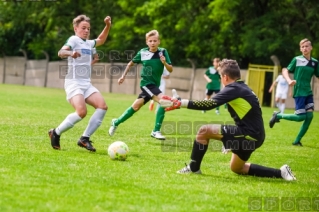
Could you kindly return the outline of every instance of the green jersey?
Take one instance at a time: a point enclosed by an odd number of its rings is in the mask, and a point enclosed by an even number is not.
[[[211,79],[213,81],[209,83],[207,83],[206,88],[209,90],[220,90],[221,84],[220,78],[221,80],[221,78],[219,74],[214,67],[215,66],[210,66],[212,67],[209,67],[205,73],[205,75]]]
[[[313,75],[314,75],[319,78],[319,69],[318,60],[312,58],[308,60],[302,55],[293,58],[287,68],[288,69],[290,73],[294,73],[294,79],[296,80],[296,84],[294,86],[294,97],[303,97],[311,95],[313,95],[311,87],[311,80]]]
[[[151,52],[150,53],[149,48],[144,48],[140,50],[132,60],[133,63],[141,63],[143,66],[141,72],[141,76],[140,87],[142,87],[148,85],[153,84],[159,87],[164,68],[164,64],[161,62],[160,57],[161,53],[166,58],[166,62],[171,65],[171,63],[167,50],[164,48],[158,47],[158,50],[155,52]]]

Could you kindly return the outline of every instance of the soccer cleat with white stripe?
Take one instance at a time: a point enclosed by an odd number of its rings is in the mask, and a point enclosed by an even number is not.
[[[202,174],[201,170],[199,170],[195,172],[191,171],[190,166],[191,165],[184,164],[187,166],[182,169],[178,171],[177,172],[177,173],[182,174],[188,174],[192,173],[197,174]]]
[[[289,166],[288,165],[284,165],[279,169],[281,170],[281,174],[282,178],[288,181],[292,181],[297,179],[296,178],[293,174]]]
[[[115,121],[118,119],[112,119],[111,123],[111,127],[110,127],[108,132],[110,136],[113,136],[118,126],[115,126]]]
[[[159,140],[165,140],[165,137],[162,135],[160,131],[154,131],[156,132],[152,131],[151,133],[151,137],[155,138]]]

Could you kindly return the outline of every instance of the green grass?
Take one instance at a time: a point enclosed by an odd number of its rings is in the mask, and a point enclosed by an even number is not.
[[[279,179],[262,178],[235,175],[229,168],[230,154],[224,155],[212,147],[205,156],[201,168],[204,175],[179,175],[175,172],[183,167],[185,162],[189,161],[191,145],[174,148],[174,146],[166,146],[169,151],[163,151],[161,142],[150,137],[156,115],[144,107],[130,119],[119,127],[114,137],[109,137],[107,133],[111,119],[120,115],[134,100],[137,96],[118,94],[103,94],[109,108],[103,123],[92,137],[97,152],[93,153],[77,146],[76,142],[83,132],[94,109],[89,108],[88,116],[61,137],[61,152],[51,148],[47,133],[48,129],[55,127],[73,110],[65,99],[64,90],[1,84],[0,89],[0,127],[1,131],[0,154],[0,211],[143,211],[248,211],[249,198],[255,197],[266,198],[275,197],[280,199],[284,197],[301,198],[319,198],[319,169],[318,165],[319,155],[318,131],[319,127],[319,113],[315,112],[313,121],[303,141],[304,147],[296,147],[291,145],[302,123],[282,121],[271,130],[268,126],[268,121],[272,113],[273,108],[263,108],[266,133],[266,142],[250,158],[250,162],[277,168],[287,163],[293,170],[297,178],[296,182],[289,182]],[[209,110],[205,115],[198,111],[182,109],[167,113],[165,121],[189,122],[200,121],[231,121],[229,115],[222,107],[220,116]],[[109,159],[106,151],[109,144],[117,140],[125,141],[131,150],[127,161],[113,161]],[[193,140],[195,134],[184,136],[167,136],[171,139],[175,138]]]

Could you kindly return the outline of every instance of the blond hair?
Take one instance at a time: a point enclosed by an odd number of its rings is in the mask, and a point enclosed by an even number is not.
[[[312,46],[311,41],[306,38],[305,38],[301,40],[299,44],[300,46],[307,42],[309,42],[310,46]]]
[[[88,16],[84,15],[81,15],[77,16],[77,17],[73,19],[73,26],[78,26],[82,21],[86,21],[86,22],[90,23],[90,18]]]
[[[157,30],[152,30],[147,33],[146,34],[146,41],[149,37],[153,36],[157,36],[159,40],[160,37],[159,34]]]

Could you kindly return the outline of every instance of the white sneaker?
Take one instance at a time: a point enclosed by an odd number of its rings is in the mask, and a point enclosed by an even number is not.
[[[288,165],[284,165],[279,169],[281,170],[281,174],[282,178],[288,181],[291,181],[296,180],[296,179],[291,170],[289,166]]]
[[[165,138],[161,133],[160,131],[155,131],[157,132],[152,131],[151,133],[151,137],[155,138],[159,140],[165,140]]]
[[[189,165],[185,165],[187,166],[182,169],[178,171],[177,172],[177,173],[182,174],[188,174],[192,173],[197,174],[202,174],[201,170],[195,171],[197,172],[192,172]]]
[[[215,110],[215,112],[218,116],[220,114],[219,111],[220,110]]]
[[[118,119],[112,119],[111,123],[111,127],[109,128],[109,132],[108,130],[110,136],[113,136],[118,126],[117,125],[116,127],[114,122]]]

